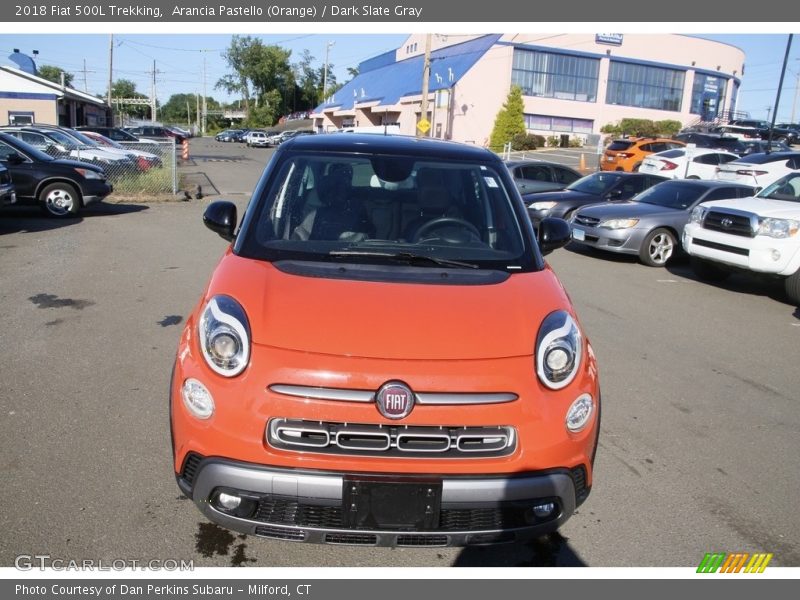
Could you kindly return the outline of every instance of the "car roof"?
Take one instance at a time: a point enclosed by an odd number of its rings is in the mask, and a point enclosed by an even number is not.
[[[344,152],[356,154],[395,154],[413,156],[421,156],[439,159],[470,159],[482,162],[502,162],[497,155],[484,148],[454,142],[428,138],[420,138],[408,136],[358,133],[330,133],[332,134],[295,136],[280,146],[280,151],[301,151]]]
[[[747,185],[738,183],[715,180],[687,179],[667,179],[666,181],[658,184],[659,185],[669,184],[674,185],[691,185],[703,187],[710,189],[714,189],[724,187],[728,187],[752,189],[754,187]]]

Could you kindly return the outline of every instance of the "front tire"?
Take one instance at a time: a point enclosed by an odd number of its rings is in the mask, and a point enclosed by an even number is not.
[[[784,280],[785,291],[788,298],[794,305],[800,306],[800,269]]]
[[[708,261],[695,257],[691,257],[690,264],[693,272],[697,278],[703,281],[714,282],[724,281],[730,274],[730,272]]]
[[[675,252],[677,241],[673,233],[664,228],[658,228],[649,233],[646,237],[639,252],[639,257],[642,263],[648,266],[655,267],[662,267],[666,265]]]
[[[44,211],[50,216],[58,218],[63,218],[74,216],[78,212],[81,207],[80,195],[75,187],[68,183],[58,182],[47,186],[39,193],[39,201]]]

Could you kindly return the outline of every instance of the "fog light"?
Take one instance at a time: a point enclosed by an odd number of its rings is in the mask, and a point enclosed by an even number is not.
[[[535,505],[532,509],[534,515],[538,518],[546,518],[552,515],[555,509],[555,504],[551,502]]]
[[[199,419],[208,419],[213,415],[214,409],[214,402],[210,393],[207,389],[200,381],[190,378],[185,381],[182,387],[182,397],[184,404],[193,416]]]
[[[566,417],[566,428],[571,432],[580,432],[587,424],[592,416],[594,407],[592,397],[588,394],[584,394],[577,398],[568,409]]]
[[[239,507],[241,503],[241,497],[234,495],[229,494],[222,492],[217,498],[219,506],[227,510],[233,510]]]
[[[781,257],[781,254],[779,250],[775,249],[774,248],[771,252],[771,256],[774,262],[775,261],[779,261]]]

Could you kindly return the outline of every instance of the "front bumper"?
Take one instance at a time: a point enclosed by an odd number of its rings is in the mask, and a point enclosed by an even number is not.
[[[101,201],[113,192],[113,185],[105,182],[92,182],[91,185],[85,185],[82,196],[84,206]]]
[[[766,236],[757,236],[752,238],[732,235],[705,229],[691,222],[685,227],[682,238],[683,247],[689,255],[728,265],[753,272],[781,276],[788,276],[800,269],[800,246],[795,238],[778,239]]]
[[[392,483],[413,480],[441,483],[441,493],[433,524],[427,528],[400,527],[348,526],[346,509],[355,510],[356,502],[346,495],[353,478],[376,477],[370,474],[279,469],[218,458],[202,458],[197,455],[190,455],[177,479],[181,491],[191,498],[208,519],[229,529],[250,535],[299,542],[380,546],[463,546],[522,541],[554,531],[572,515],[576,507],[589,493],[583,467],[509,476],[432,476],[428,474],[403,478],[395,475],[385,475]],[[220,490],[248,498],[253,508],[248,516],[236,516],[220,508],[215,499]],[[552,513],[544,517],[535,516],[531,507],[549,503],[554,506]]]
[[[573,241],[582,244],[605,251],[634,255],[639,253],[646,231],[634,228],[620,229],[612,229],[597,227],[592,227],[571,223]],[[580,234],[576,235],[576,230],[583,233],[583,239],[581,239]]]

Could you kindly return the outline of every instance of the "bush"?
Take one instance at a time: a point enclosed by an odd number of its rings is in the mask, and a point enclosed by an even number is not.
[[[617,136],[622,135],[626,135],[636,137],[670,137],[679,131],[682,127],[680,122],[673,120],[654,121],[647,119],[638,119],[626,118],[615,124],[606,124],[601,128],[601,132]]]
[[[576,137],[572,137],[569,141],[569,147],[572,148],[579,148],[583,147],[583,142],[582,138]]]
[[[556,136],[548,136],[546,140],[547,146],[550,147],[559,147],[560,145],[560,137]]]
[[[533,150],[544,146],[545,141],[542,136],[525,133],[517,133],[512,139],[512,150],[518,151],[527,150]]]

